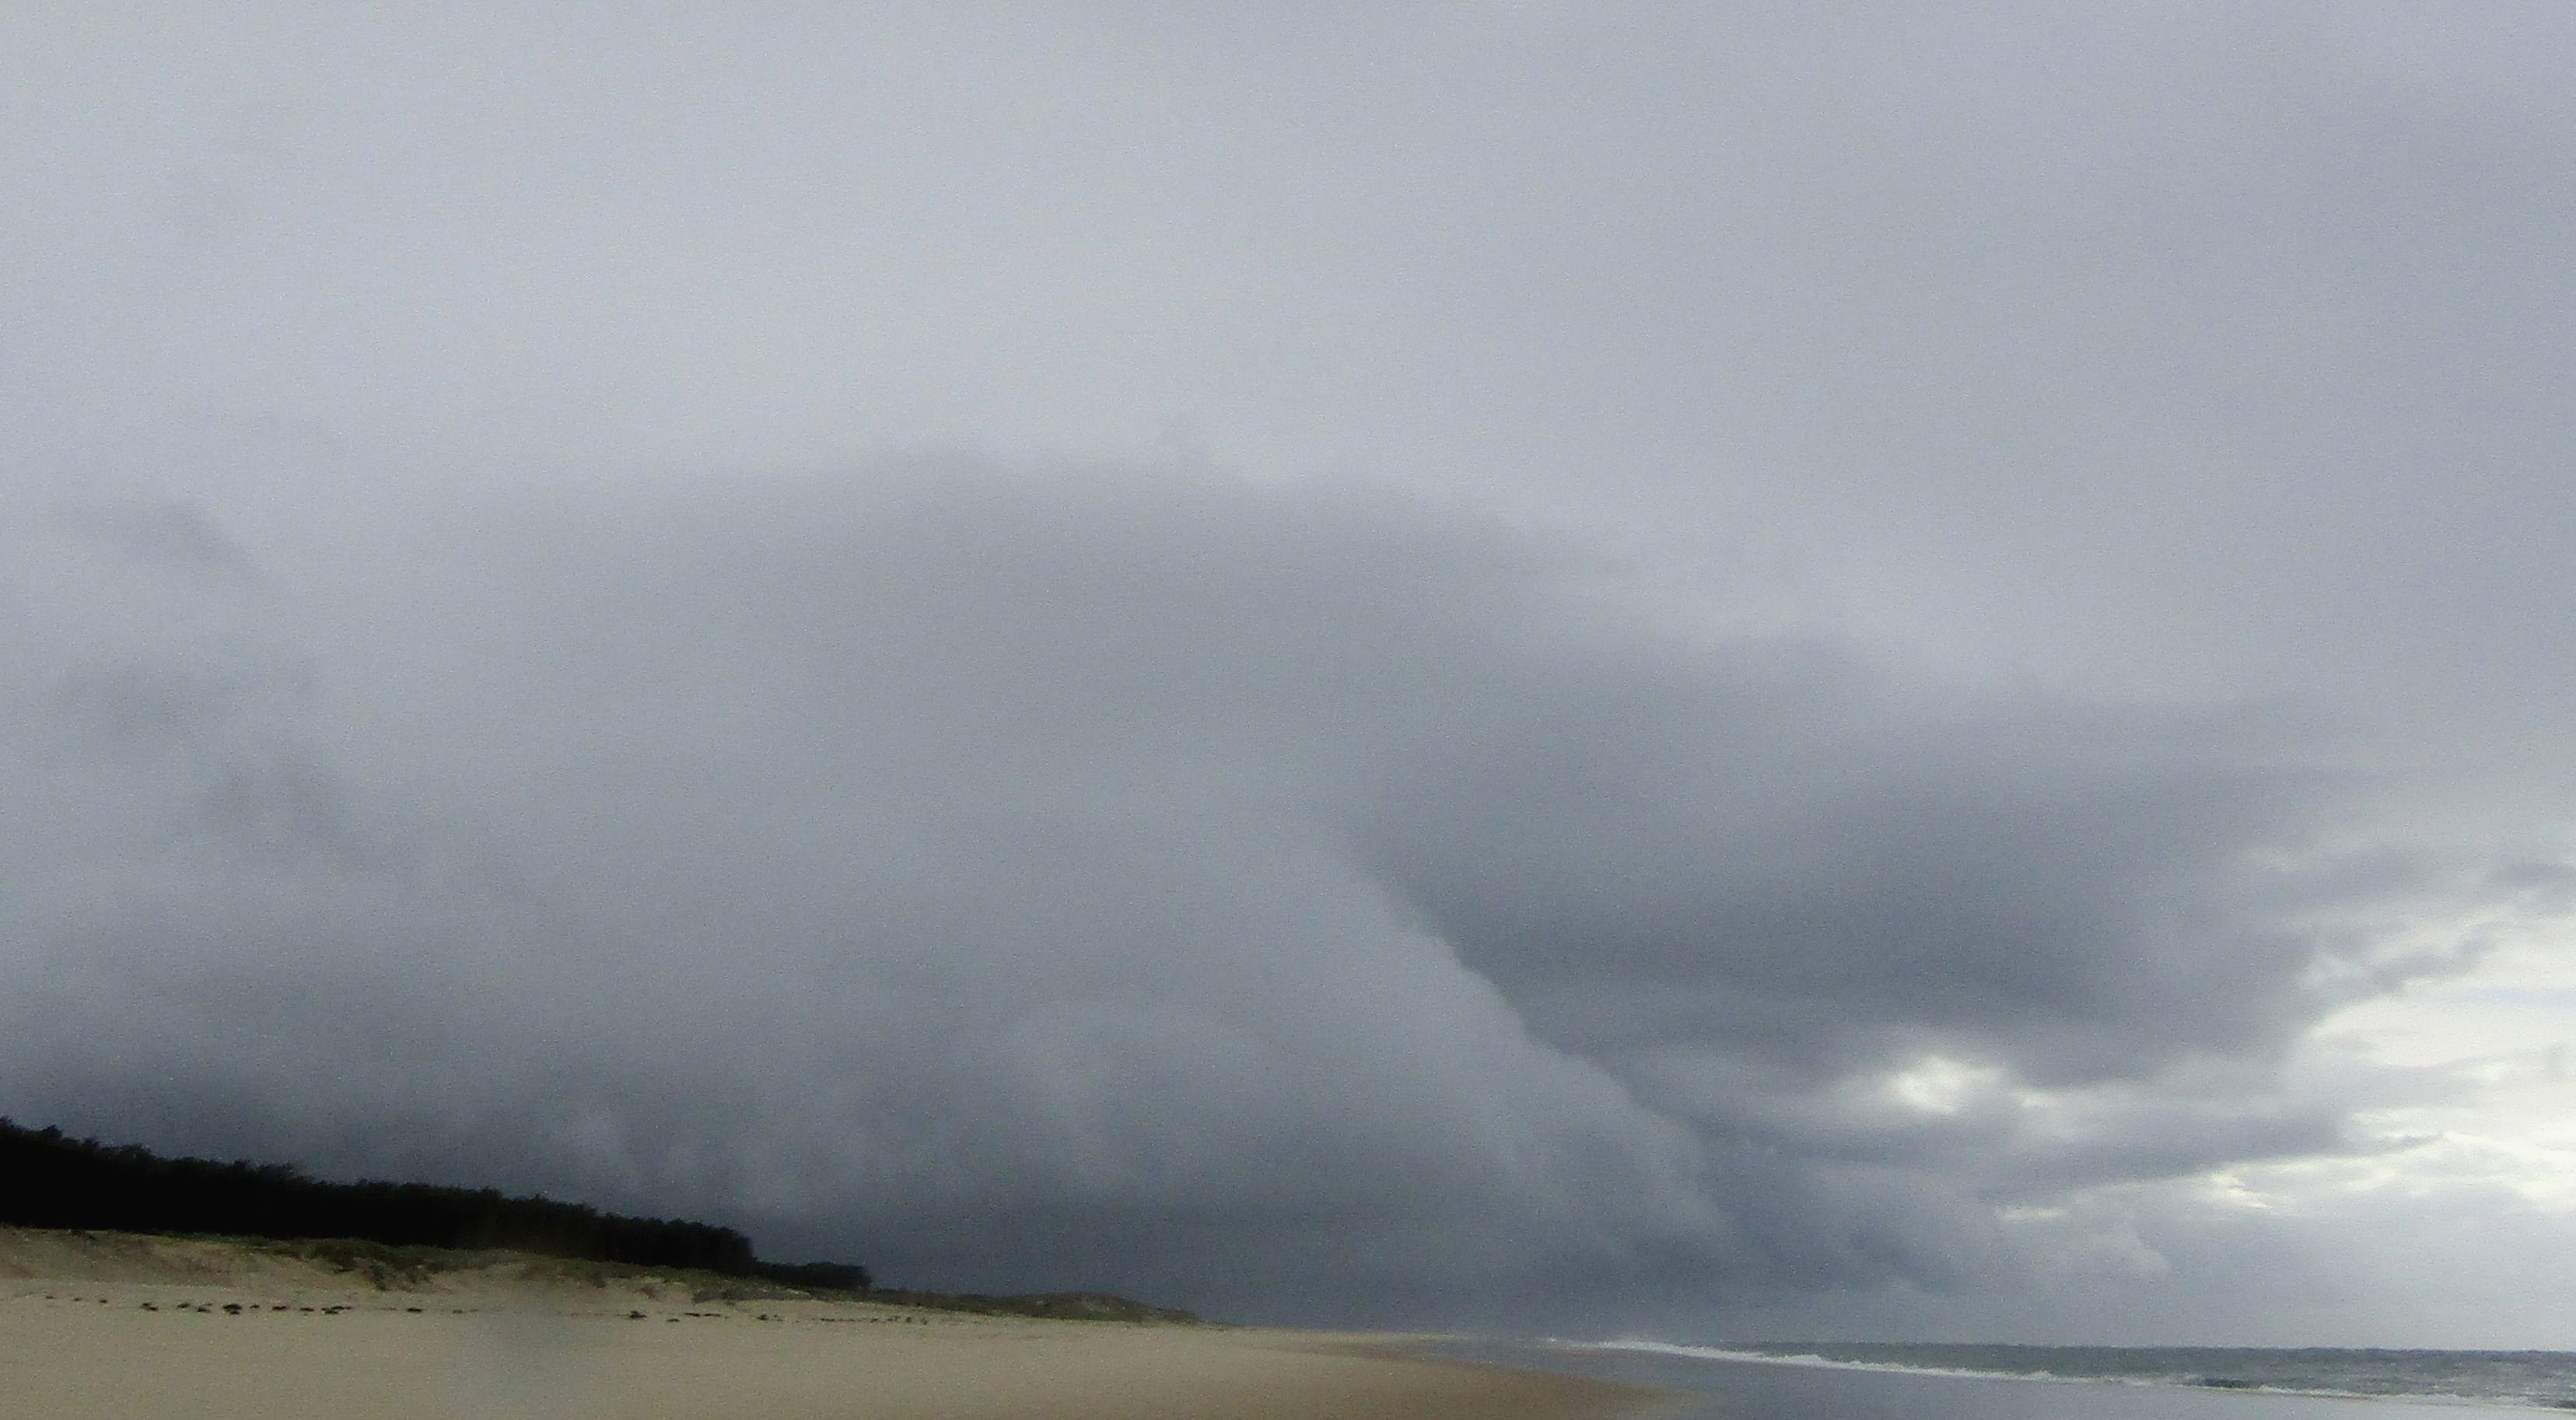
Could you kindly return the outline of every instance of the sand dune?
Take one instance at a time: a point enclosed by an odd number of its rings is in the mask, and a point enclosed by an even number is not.
[[[709,1295],[709,1279],[504,1256],[430,1272],[334,1263],[263,1245],[0,1229],[0,1417],[314,1417],[318,1420],[711,1417],[1131,1420],[1445,1417],[1540,1420],[1651,1414],[1655,1396],[1592,1382],[1405,1358],[1385,1349],[1392,1337],[984,1317],[811,1297]]]

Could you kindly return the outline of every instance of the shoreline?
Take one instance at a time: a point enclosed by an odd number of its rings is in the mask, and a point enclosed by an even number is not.
[[[350,1420],[459,1416],[647,1420],[775,1416],[795,1420],[1036,1420],[1383,1420],[1451,1415],[1489,1420],[1625,1420],[1667,1412],[1674,1396],[1619,1383],[1423,1354],[1426,1336],[987,1316],[823,1296],[707,1297],[686,1279],[584,1275],[526,1256],[420,1278],[367,1276],[237,1243],[127,1235],[61,1235],[0,1229],[0,1417],[115,1417],[180,1413],[220,1420],[292,1414]]]

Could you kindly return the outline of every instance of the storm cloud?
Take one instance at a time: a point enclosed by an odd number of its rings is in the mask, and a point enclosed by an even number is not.
[[[528,1189],[745,1226],[770,1253],[848,1256],[903,1285],[1112,1288],[1243,1319],[2146,1339],[2565,1339],[2576,1316],[2480,1287],[2477,1262],[2565,1232],[2543,1104],[2562,1095],[2571,651],[2568,157],[2576,141],[2544,10],[2467,22],[2394,7],[1850,18],[1531,6],[1406,7],[1342,28],[1255,6],[1217,17],[508,18],[21,19],[9,66],[10,323],[0,598],[0,1113],[167,1148]],[[2420,1272],[2422,1303],[2313,1300]],[[2384,1243],[2410,1217],[2467,1261]]]
[[[11,881],[10,1075],[31,1102],[107,1121],[139,1109],[173,1143],[288,1152],[343,1171],[490,1171],[631,1206],[688,1207],[951,1285],[1037,1286],[1068,1274],[1237,1312],[1393,1293],[1432,1306],[1501,1285],[1548,1299],[1679,1273],[1708,1288],[1961,1283],[1991,1247],[1974,1222],[1980,1190],[2336,1146],[2332,1102],[2196,1109],[2167,1095],[2117,1118],[2118,1157],[2068,1142],[1964,1186],[1942,1158],[2012,1131],[1989,1110],[1820,1109],[1817,1096],[1935,1054],[2034,1085],[2140,1081],[2196,1057],[2266,1059],[2334,999],[2307,980],[2335,945],[2300,925],[2298,876],[2248,859],[2302,853],[2349,784],[2296,761],[2296,743],[2209,712],[2076,703],[1907,676],[1826,637],[1680,639],[1622,603],[1618,576],[1582,544],[1370,498],[1096,470],[1071,479],[954,463],[857,471],[710,501],[691,495],[459,508],[427,529],[355,529],[310,572],[284,550],[255,583],[133,560],[81,518],[34,537],[60,579],[23,592],[11,798],[31,832]],[[2402,862],[2343,890],[2405,887]]]

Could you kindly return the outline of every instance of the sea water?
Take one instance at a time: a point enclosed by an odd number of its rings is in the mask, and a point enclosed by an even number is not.
[[[1855,1343],[1698,1347],[1646,1341],[1462,1347],[1457,1355],[1603,1377],[1711,1398],[1705,1414],[1739,1420],[2463,1420],[2476,1410],[2576,1414],[2576,1353],[2336,1349],[2058,1347]]]

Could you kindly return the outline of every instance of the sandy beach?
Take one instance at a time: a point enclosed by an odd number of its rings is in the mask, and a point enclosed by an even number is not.
[[[1514,1420],[1599,1420],[1654,1413],[1656,1394],[1593,1381],[1417,1359],[1397,1353],[1403,1337],[1010,1318],[822,1299],[707,1296],[703,1278],[615,1275],[525,1258],[422,1275],[335,1266],[276,1250],[220,1242],[0,1229],[0,1417],[292,1418],[576,1417],[580,1420],[714,1417],[1131,1420],[1361,1420],[1451,1416]]]

